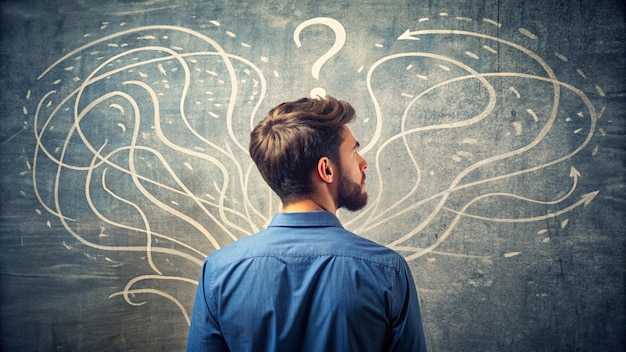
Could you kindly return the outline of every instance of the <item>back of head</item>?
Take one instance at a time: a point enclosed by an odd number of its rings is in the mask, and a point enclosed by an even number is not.
[[[311,173],[316,167],[319,159],[325,156],[339,164],[339,147],[342,142],[342,127],[355,119],[355,111],[349,103],[327,96],[323,98],[302,98],[298,100],[281,104],[269,111],[268,115],[252,130],[249,148],[250,154],[265,181],[279,197],[283,203],[299,199],[306,196],[312,192]]]

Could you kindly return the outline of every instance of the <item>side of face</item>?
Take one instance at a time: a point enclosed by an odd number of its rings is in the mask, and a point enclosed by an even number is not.
[[[349,210],[354,211],[361,209],[367,204],[367,197],[365,179],[366,177],[364,171],[368,165],[364,158],[358,152],[359,144],[348,127],[344,126],[342,131],[343,141],[339,149],[340,160],[341,164],[339,167],[339,184],[337,198],[337,208],[343,207]]]

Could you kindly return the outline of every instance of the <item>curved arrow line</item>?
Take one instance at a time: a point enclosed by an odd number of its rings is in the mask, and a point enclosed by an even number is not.
[[[459,61],[441,55],[415,52],[392,55],[382,59],[375,63],[370,69],[368,73],[367,82],[368,89],[376,107],[381,111],[373,94],[373,90],[371,86],[371,73],[378,66],[387,61],[402,57],[427,57],[446,61],[461,68],[470,73],[470,75],[455,78],[441,82],[427,89],[412,100],[404,112],[402,119],[402,133],[396,135],[387,140],[380,146],[376,152],[375,161],[375,167],[378,177],[378,196],[372,203],[372,207],[368,207],[366,212],[361,212],[358,216],[351,220],[351,223],[364,216],[367,212],[374,213],[377,208],[382,196],[383,190],[383,186],[379,161],[380,155],[387,145],[399,138],[402,138],[408,153],[415,168],[419,169],[417,163],[407,145],[406,135],[425,130],[441,128],[453,128],[470,125],[481,121],[486,118],[496,105],[496,92],[492,85],[479,73],[470,67]],[[451,83],[472,78],[476,78],[481,81],[489,93],[489,100],[486,107],[483,112],[469,119],[463,120],[459,122],[446,125],[428,126],[419,129],[415,129],[408,131],[404,131],[404,123],[407,118],[407,114],[413,104],[424,95],[433,90]],[[419,185],[419,178],[411,189],[403,199],[398,201],[383,213],[369,219],[364,224],[364,225],[381,217],[386,213],[401,203],[413,193]],[[376,134],[380,136],[380,129],[377,128]],[[375,137],[371,144],[380,137]],[[382,125],[382,123],[378,123],[377,127]]]
[[[590,203],[599,192],[598,190],[581,196],[581,200],[580,200],[568,207],[554,213],[550,213],[543,216],[539,216],[525,219],[496,219],[496,220],[474,216],[464,213],[465,208],[460,212],[456,212],[457,215],[448,228],[432,245],[410,256],[406,257],[406,260],[409,261],[420,257],[430,252],[441,244],[450,234],[462,217],[469,217],[487,221],[506,222],[533,222],[552,218],[571,211],[577,207],[584,204],[585,206]],[[391,248],[395,248],[392,245]]]
[[[530,168],[503,175],[498,176],[461,185],[456,185],[462,178],[460,174],[448,189],[440,192],[415,203],[377,223],[372,225],[368,228],[374,227],[388,221],[430,201],[440,197],[446,198],[452,192],[482,184],[538,170],[561,162],[580,152],[589,142],[593,135],[597,121],[597,115],[594,107],[589,98],[582,91],[571,85],[560,81],[555,81],[549,78],[526,74],[516,74],[516,76],[541,80],[557,84],[568,89],[579,96],[587,107],[590,114],[590,128],[586,138],[579,146],[570,153],[562,157],[546,163]],[[411,231],[395,241],[390,245],[395,245],[404,242],[423,229],[428,223],[427,221],[422,223],[419,227]],[[483,74],[489,76],[505,76],[510,75],[507,73]],[[432,221],[432,216],[428,218]]]
[[[550,129],[555,119],[559,104],[560,92],[560,86],[555,74],[549,65],[539,56],[526,48],[515,43],[491,36],[473,32],[450,30],[430,30],[411,32],[407,30],[399,39],[407,39],[409,35],[424,33],[425,34],[455,34],[479,37],[496,41],[512,47],[524,53],[535,60],[540,65],[541,65],[549,77],[554,89],[554,100],[551,113],[547,122],[533,142],[525,147],[512,152],[503,154],[496,157],[487,159],[477,163],[462,171],[452,183],[451,188],[461,181],[465,176],[475,169],[485,164],[519,154],[530,149],[540,142]],[[397,54],[377,61],[369,70],[367,75],[368,89],[374,103],[376,112],[377,120],[382,121],[382,119],[379,105],[371,87],[371,77],[374,71],[381,63],[404,54]],[[438,204],[442,207],[450,193],[443,194],[443,201]],[[375,140],[379,139],[380,130],[378,127],[375,134]],[[437,212],[441,209],[438,208],[433,211]]]
[[[531,203],[547,205],[554,205],[562,202],[569,198],[577,188],[578,180],[580,173],[575,167],[571,167],[569,176],[573,178],[573,181],[569,191],[564,195],[553,200],[548,201],[533,199],[515,194],[502,192],[497,192],[485,194],[475,197],[464,206],[462,211],[457,211],[448,207],[443,207],[443,209],[453,213],[465,215],[469,217],[489,219],[498,219],[498,218],[474,216],[465,212],[469,207],[480,200],[485,198],[498,196],[503,197],[513,198]],[[590,194],[586,194],[581,197],[585,197]]]
[[[540,221],[558,216],[568,212],[581,205],[587,206],[599,193],[599,191],[595,191],[582,195],[580,200],[569,206],[556,212],[551,212],[545,215],[543,215],[525,218],[499,218],[476,215],[467,213],[466,210],[468,206],[472,204],[480,198],[484,198],[492,196],[514,196],[514,195],[503,193],[496,193],[486,194],[480,197],[478,197],[469,202],[460,212],[453,209],[445,207],[443,209],[462,216],[476,219],[494,222],[519,223]],[[543,202],[535,201],[537,203],[541,203]],[[548,205],[553,203],[544,203]]]
[[[414,166],[419,169],[416,161],[408,145],[406,136],[411,134],[434,129],[449,129],[468,126],[484,120],[493,110],[496,104],[496,92],[492,85],[479,73],[468,66],[460,62],[440,55],[421,53],[408,53],[412,56],[422,56],[447,61],[471,73],[470,75],[455,78],[441,82],[423,91],[410,102],[404,112],[402,118],[402,132],[385,141],[377,151],[375,159],[376,169],[379,176],[380,174],[379,162],[380,156],[385,147],[397,139],[402,138],[407,152]],[[404,129],[408,113],[413,105],[423,96],[436,89],[455,82],[473,78],[477,78],[488,91],[489,97],[486,107],[481,113],[471,118],[452,123],[420,127],[409,130]],[[383,212],[383,213],[369,220],[374,221],[393,209],[413,194],[419,185],[419,179],[405,196]],[[379,197],[376,199],[375,204],[379,202],[382,195],[382,176],[379,179]]]

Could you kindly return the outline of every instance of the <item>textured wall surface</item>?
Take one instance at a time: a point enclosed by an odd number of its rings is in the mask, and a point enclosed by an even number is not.
[[[617,351],[625,349],[625,271],[626,31],[624,7],[621,1],[571,2],[555,0],[503,1],[300,1],[120,1],[6,1],[1,1],[1,95],[0,318],[1,348],[7,351],[141,350],[168,351],[183,350],[200,266],[207,254],[263,227],[281,205],[260,178],[246,152],[250,129],[276,104],[312,94],[328,94],[351,102],[359,115],[351,127],[369,164],[367,174],[369,205],[359,213],[338,213],[346,228],[399,251],[410,263],[420,296],[427,342],[431,351]]]

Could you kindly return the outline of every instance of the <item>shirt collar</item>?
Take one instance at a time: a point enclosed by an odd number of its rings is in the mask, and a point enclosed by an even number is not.
[[[333,214],[327,211],[312,211],[310,212],[291,212],[285,213],[283,212],[275,214],[268,227],[343,227],[338,218]]]

